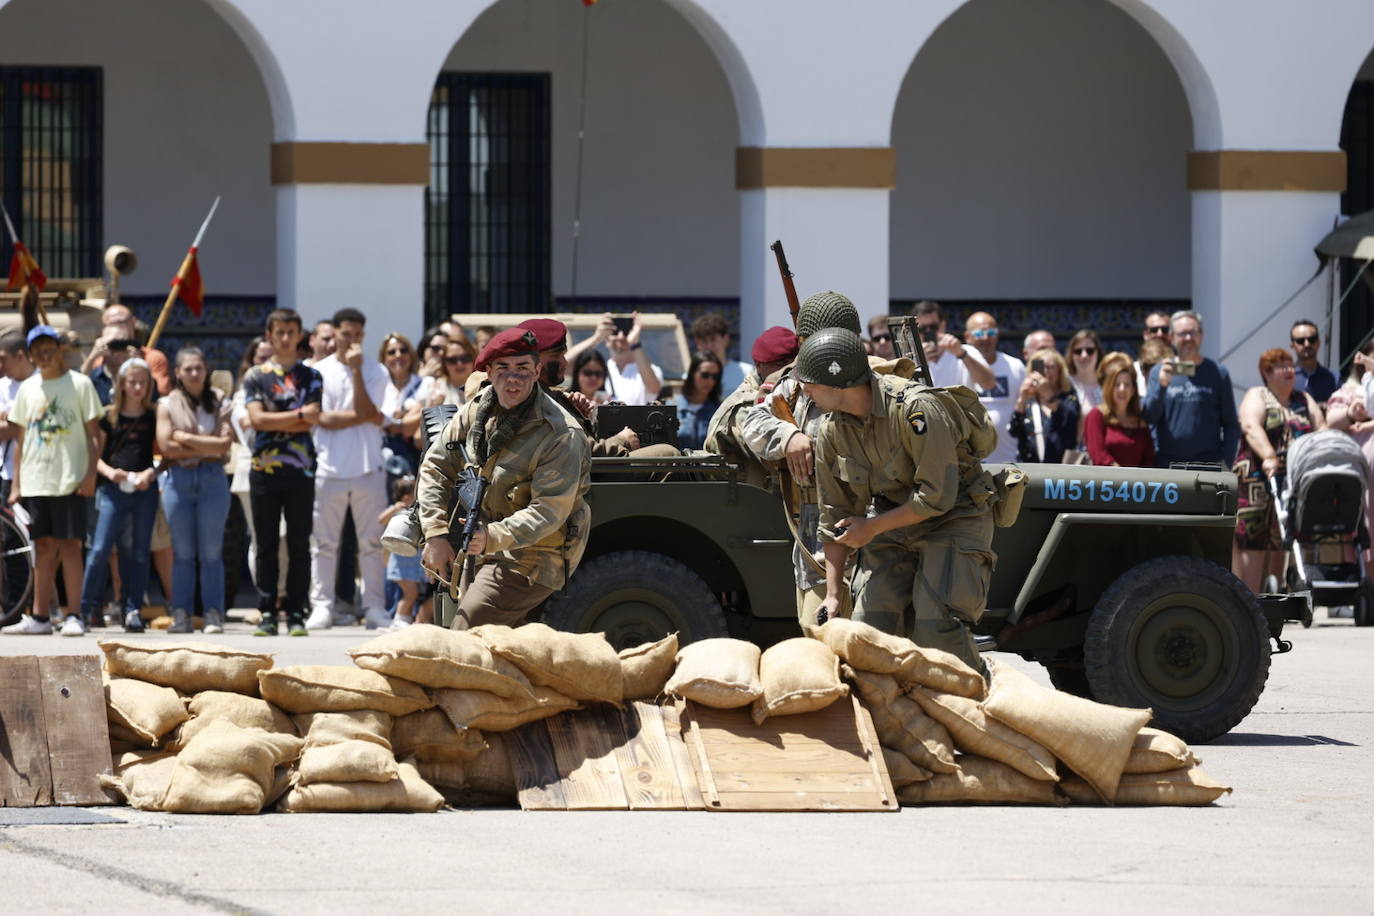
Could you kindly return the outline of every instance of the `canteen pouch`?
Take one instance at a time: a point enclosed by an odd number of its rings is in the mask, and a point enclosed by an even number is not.
[[[993,508],[994,523],[998,527],[1009,527],[1014,524],[1020,512],[1025,493],[1027,478],[1025,472],[1015,465],[1008,464],[991,476],[998,498]]]

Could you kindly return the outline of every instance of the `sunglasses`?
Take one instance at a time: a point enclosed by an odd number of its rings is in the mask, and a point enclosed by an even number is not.
[[[1094,355],[1098,352],[1096,348],[1092,347],[1080,347],[1073,350],[1074,354],[1087,356],[1090,355]]]
[[[999,336],[999,329],[993,328],[991,329],[976,329],[969,332],[971,337],[975,339],[985,339]]]
[[[720,373],[698,372],[697,375],[701,378],[707,380],[717,380],[721,377]]]
[[[1291,340],[1293,344],[1304,345],[1315,344],[1319,343],[1319,336],[1313,334],[1312,336],[1292,337]]]
[[[1194,338],[1200,336],[1200,332],[1195,330],[1186,330],[1182,331],[1174,332],[1177,337],[1184,338]]]
[[[472,357],[465,355],[458,356],[445,356],[443,362],[448,365],[464,364],[473,362]]]
[[[871,337],[871,341],[875,343],[882,343],[891,342],[892,338],[890,334],[879,334]]]
[[[1147,326],[1145,331],[1149,334],[1154,335],[1167,335],[1169,332],[1169,325],[1158,325],[1156,326]]]
[[[606,373],[600,370],[584,369],[580,371],[580,375],[587,376],[585,377],[600,379],[605,378]]]

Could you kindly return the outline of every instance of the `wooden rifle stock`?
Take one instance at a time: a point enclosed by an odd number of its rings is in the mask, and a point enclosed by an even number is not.
[[[770,247],[775,255],[787,300],[792,321],[795,328],[797,322],[800,304],[793,280],[793,275],[788,265],[781,240],[776,240]]]

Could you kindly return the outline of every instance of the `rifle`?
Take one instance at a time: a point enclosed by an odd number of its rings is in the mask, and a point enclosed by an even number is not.
[[[795,328],[797,322],[800,304],[793,280],[793,275],[788,265],[781,240],[776,240],[770,247],[775,255],[787,300],[792,322]]]
[[[465,464],[453,486],[451,501],[451,518],[462,510],[466,521],[454,545],[462,562],[461,575],[448,582],[451,596],[456,602],[471,581],[475,568],[475,558],[468,551],[473,537],[479,528],[482,505],[490,481],[480,474],[480,469],[466,463],[466,455],[461,441],[446,442],[447,449],[458,451]],[[450,527],[450,542],[454,540],[452,527]]]

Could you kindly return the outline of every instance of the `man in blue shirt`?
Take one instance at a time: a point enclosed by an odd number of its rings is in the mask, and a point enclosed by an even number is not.
[[[1293,323],[1290,333],[1291,344],[1296,360],[1295,390],[1307,392],[1323,409],[1331,396],[1340,386],[1339,380],[1331,370],[1320,365],[1317,358],[1320,344],[1319,330],[1313,321],[1301,319]]]
[[[1142,405],[1143,415],[1155,430],[1158,447],[1158,465],[1167,468],[1173,463],[1187,461],[1219,463],[1228,467],[1234,459],[1239,441],[1240,429],[1230,377],[1226,369],[1200,354],[1204,327],[1197,311],[1183,310],[1171,315],[1171,340],[1177,354],[1177,359],[1166,360],[1152,369]]]

